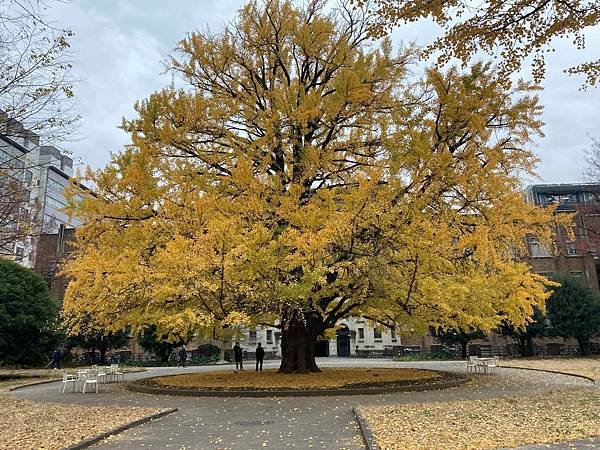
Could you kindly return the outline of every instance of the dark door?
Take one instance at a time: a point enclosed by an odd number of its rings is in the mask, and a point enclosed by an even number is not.
[[[318,357],[328,357],[329,355],[329,341],[327,340],[318,340],[316,343],[315,352],[315,356]]]
[[[346,357],[350,356],[350,338],[348,332],[337,332],[337,355],[340,357]]]

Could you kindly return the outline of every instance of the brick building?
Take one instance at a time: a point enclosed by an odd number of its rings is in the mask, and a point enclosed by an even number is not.
[[[557,229],[554,248],[546,248],[534,237],[528,237],[528,244],[530,256],[529,262],[534,272],[549,276],[560,273],[568,274],[581,279],[589,286],[597,291],[599,290],[600,255],[600,184],[550,184],[529,186],[526,191],[526,198],[528,202],[540,206],[557,205],[556,214],[574,214],[574,238],[570,238],[564,229]]]
[[[73,250],[73,244],[75,237],[73,228],[67,228],[61,225],[56,233],[40,235],[37,240],[37,246],[34,270],[44,278],[48,284],[50,290],[60,302],[64,297],[65,291],[69,280],[64,276],[60,274],[60,264],[67,259]]]

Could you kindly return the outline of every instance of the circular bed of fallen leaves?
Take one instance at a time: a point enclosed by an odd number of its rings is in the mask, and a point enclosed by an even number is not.
[[[207,372],[158,377],[144,382],[156,387],[179,389],[215,390],[323,390],[345,388],[360,388],[398,386],[431,382],[438,382],[446,379],[445,375],[436,371],[404,368],[325,368],[322,372],[305,374],[288,374],[280,373],[275,370],[266,370],[262,372],[255,372],[255,370]]]

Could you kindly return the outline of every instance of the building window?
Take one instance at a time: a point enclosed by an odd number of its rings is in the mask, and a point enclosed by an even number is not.
[[[569,273],[573,278],[577,278],[579,279],[583,278],[583,275],[581,271],[573,271]]]
[[[397,340],[396,334],[394,329],[391,329],[390,334],[391,332],[391,340],[392,342],[396,342]]]
[[[549,279],[553,278],[554,274],[553,272],[549,272],[544,271],[540,272],[536,272],[537,274]]]
[[[253,330],[249,331],[249,341],[252,342],[256,342],[257,338],[257,334],[256,330]]]
[[[377,340],[381,340],[382,338],[382,334],[380,330],[376,329],[374,329],[374,339]]]
[[[24,249],[21,247],[17,247],[15,253],[16,259],[20,261],[23,259],[24,253]]]
[[[536,238],[530,238],[529,246],[530,248],[530,255],[533,257],[546,257],[550,256],[550,254],[546,248],[540,244],[539,240]]]
[[[65,188],[66,187],[56,180],[48,179],[47,184],[47,190],[50,191],[61,194],[64,192]]]
[[[570,256],[577,255],[577,251],[576,249],[575,242],[573,241],[566,241],[566,254]]]
[[[30,184],[31,184],[33,176],[33,172],[29,170],[25,170],[25,173],[24,182],[29,185]]]
[[[358,338],[360,339],[364,339],[365,335],[364,328],[358,328]]]
[[[47,204],[51,206],[53,208],[59,210],[61,210],[67,207],[67,204],[59,200],[52,197],[47,197]]]
[[[271,330],[267,330],[266,333],[266,337],[267,343],[272,343],[273,341],[273,331]]]

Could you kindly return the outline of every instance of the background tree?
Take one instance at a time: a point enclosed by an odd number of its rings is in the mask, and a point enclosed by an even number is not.
[[[600,182],[600,139],[592,137],[592,143],[589,149],[584,153],[586,154],[585,159],[587,166],[583,171],[584,176],[589,182],[596,183]]]
[[[443,35],[425,48],[424,55],[439,54],[438,60],[444,64],[455,57],[467,63],[483,51],[492,57],[498,58],[502,74],[507,75],[519,70],[525,61],[532,57],[533,78],[538,82],[545,76],[545,55],[553,50],[552,44],[556,39],[569,38],[577,51],[585,48],[585,30],[600,24],[600,2],[596,0],[543,0],[529,1],[525,0],[499,1],[478,3],[466,0],[449,0],[433,2],[428,0],[353,0],[356,5],[375,5],[374,21],[371,25],[371,32],[380,37],[396,26],[425,19],[431,19],[443,28]],[[595,85],[600,78],[600,60],[587,61],[566,70],[569,74],[584,74],[589,85]]]
[[[535,356],[532,339],[547,336],[550,331],[548,320],[543,311],[536,307],[529,323],[528,323],[523,327],[517,327],[506,321],[501,324],[498,330],[502,335],[515,339],[518,343],[520,356]]]
[[[31,132],[38,134],[48,142],[57,143],[66,138],[73,130],[79,116],[73,111],[73,80],[70,74],[71,66],[69,59],[69,40],[73,35],[72,31],[60,29],[48,20],[45,12],[50,3],[37,0],[25,1],[5,0],[0,3],[0,134],[14,139],[29,138]]]
[[[65,344],[69,348],[78,347],[91,352],[92,363],[106,364],[106,352],[112,349],[118,349],[125,346],[129,343],[131,337],[129,331],[122,329],[112,331],[100,326],[90,315],[84,315],[76,319],[71,316],[66,319],[65,324],[69,332]],[[96,349],[99,353],[99,360],[96,362]]]
[[[469,342],[480,339],[484,339],[488,336],[483,331],[471,328],[466,329],[456,328],[449,328],[445,329],[441,328],[436,329],[434,327],[431,334],[439,340],[443,345],[452,346],[459,345],[461,350],[461,358],[467,358],[467,351]]]
[[[589,351],[589,340],[600,332],[600,296],[578,279],[571,276],[561,276],[556,279],[561,285],[555,288],[547,303],[547,314],[553,334],[567,338],[571,337],[577,340],[581,355],[587,355]]]
[[[0,258],[0,362],[4,364],[29,365],[38,365],[46,362],[50,356],[53,348],[57,343],[57,335],[55,331],[58,306],[55,300],[51,296],[44,280],[32,271],[16,263]]]
[[[427,324],[488,330],[497,327],[503,313],[520,324],[546,299],[545,279],[529,272],[527,265],[515,261],[515,252],[525,252],[524,237],[528,232],[550,240],[552,210],[527,205],[522,198],[519,173],[531,170],[536,160],[526,146],[541,126],[535,88],[520,82],[510,88],[499,83],[489,67],[478,63],[467,71],[431,69],[420,83],[409,83],[405,76],[412,49],[394,53],[388,39],[371,46],[368,12],[311,1],[296,9],[290,1],[272,0],[262,3],[252,1],[240,10],[235,21],[220,34],[193,33],[181,42],[170,67],[182,77],[180,89],[168,87],[135,106],[139,117],[123,123],[133,142],[103,170],[85,175],[97,196],[82,191],[83,201],[71,205],[86,225],[77,230],[78,252],[65,269],[71,278],[65,300],[65,310],[75,315],[92,314],[103,326],[112,329],[156,323],[160,332],[274,324],[282,330],[282,371],[317,371],[314,354],[317,337],[349,315],[363,315],[385,325],[427,330]]]
[[[31,243],[31,237],[39,235],[45,229],[40,214],[40,207],[37,203],[32,204],[30,200],[32,186],[26,175],[25,162],[16,160],[5,164],[2,169],[2,150],[0,147],[0,256],[12,257],[15,253],[15,244],[24,249],[29,247]],[[20,257],[28,256],[24,254]]]
[[[169,335],[159,335],[157,332],[157,325],[150,325],[149,327],[145,328],[138,341],[141,347],[145,350],[156,354],[159,358],[161,363],[165,363],[169,361],[169,357],[176,348],[187,343],[190,339],[185,339],[181,337],[177,338],[170,337]]]
[[[14,145],[22,145],[29,149],[34,145],[39,145],[40,137],[47,143],[58,144],[68,138],[74,131],[79,117],[74,111],[69,42],[73,34],[70,30],[59,29],[46,18],[46,11],[51,2],[36,0],[23,1],[5,0],[0,3],[0,255],[13,255],[15,244],[27,249],[31,237],[42,232],[43,223],[37,206],[30,203],[31,180],[27,173],[39,166],[39,162],[31,160],[27,155],[15,149]]]

